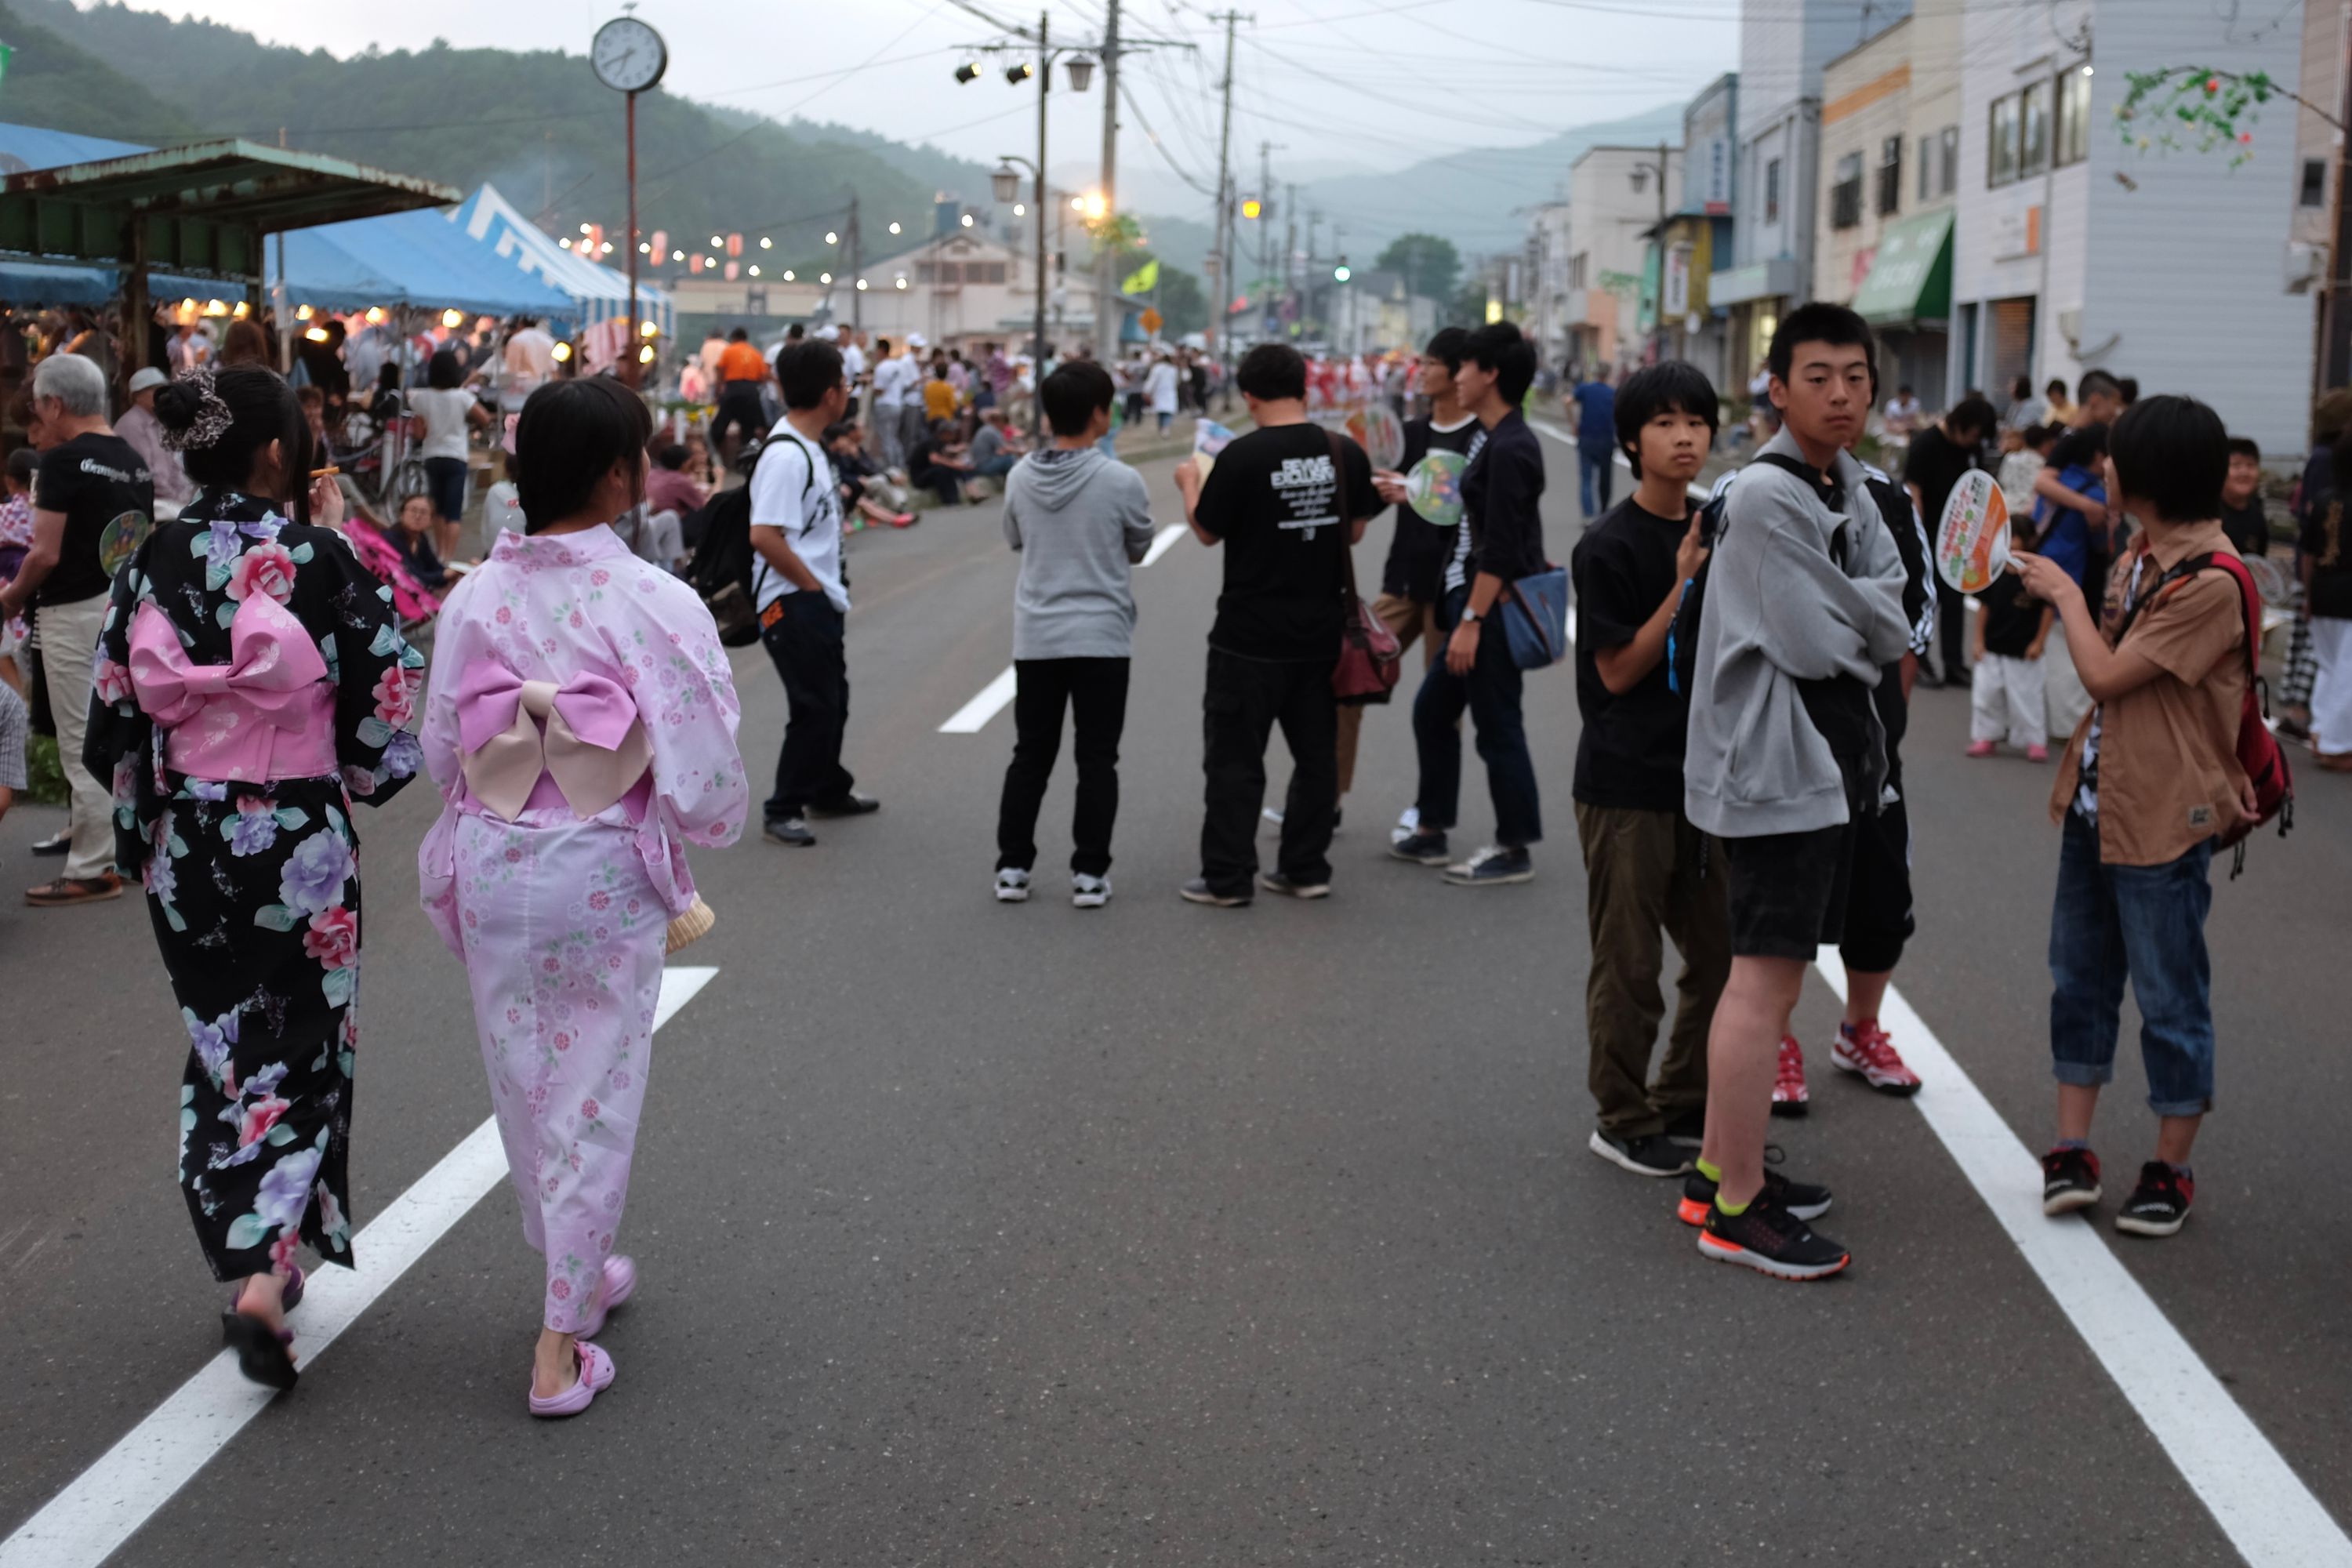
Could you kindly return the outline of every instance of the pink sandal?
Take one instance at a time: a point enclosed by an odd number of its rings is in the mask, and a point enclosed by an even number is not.
[[[608,1312],[626,1302],[634,1293],[637,1277],[633,1259],[625,1256],[614,1255],[606,1258],[602,1265],[600,1294],[575,1332],[580,1338],[592,1338],[604,1328]]]
[[[596,1345],[583,1340],[574,1342],[579,1363],[574,1384],[557,1395],[543,1399],[531,1392],[529,1396],[529,1408],[532,1416],[550,1419],[568,1417],[586,1411],[596,1394],[611,1386],[617,1373],[612,1359]]]

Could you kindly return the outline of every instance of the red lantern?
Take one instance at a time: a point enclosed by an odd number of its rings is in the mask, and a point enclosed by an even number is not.
[[[663,258],[669,248],[666,231],[656,230],[650,237],[650,248],[652,256],[657,261]]]
[[[698,274],[704,269],[705,258],[698,252],[689,257],[688,263],[690,273]]]
[[[737,279],[739,272],[739,264],[731,260],[725,264],[723,276],[725,279],[731,282]]]
[[[731,258],[740,258],[743,252],[743,237],[739,233],[731,233],[727,236],[726,244],[726,254]]]

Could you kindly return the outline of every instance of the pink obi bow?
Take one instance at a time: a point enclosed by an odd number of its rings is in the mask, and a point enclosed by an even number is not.
[[[576,816],[591,819],[623,799],[650,767],[651,752],[634,698],[623,684],[601,674],[583,671],[563,683],[522,679],[492,658],[479,658],[467,664],[460,679],[456,701],[466,782],[476,801],[509,822],[521,816],[544,773]]]
[[[142,711],[167,729],[166,761],[182,773],[211,779],[265,783],[273,779],[328,775],[338,771],[333,730],[335,695],[323,659],[302,623],[275,599],[258,593],[242,601],[229,624],[231,659],[223,665],[192,663],[167,616],[151,600],[139,605],[128,641],[130,679]]]

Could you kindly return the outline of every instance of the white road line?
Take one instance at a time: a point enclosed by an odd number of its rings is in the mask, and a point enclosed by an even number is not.
[[[1191,531],[1186,524],[1171,524],[1160,530],[1139,564],[1142,567],[1149,567],[1157,562]]]
[[[2254,1568],[2345,1568],[2352,1563],[2352,1542],[2117,1258],[2096,1229],[2076,1217],[2053,1220],[2042,1212],[2037,1161],[1898,992],[1890,986],[1881,1010],[1881,1018],[1925,1083],[1912,1101],[2082,1338],[2243,1558]],[[1846,976],[1835,948],[1822,947],[1816,964],[1843,1000]]]
[[[0,1568],[97,1568],[173,1496],[276,1395],[240,1375],[234,1353],[225,1350],[0,1545]],[[296,1325],[304,1370],[506,1175],[506,1163],[495,1119],[486,1121],[352,1238],[357,1269],[322,1268],[312,1273]],[[654,1026],[658,1030],[719,972],[715,967],[675,966],[665,970]]]
[[[971,734],[980,732],[1015,697],[1016,672],[1009,666],[938,729],[943,734]],[[1145,568],[1154,563],[1190,531],[1186,524],[1171,524],[1160,530],[1139,565]]]
[[[1009,665],[983,689],[939,728],[940,733],[957,734],[978,733],[1001,710],[1013,700],[1016,688],[1016,671]]]

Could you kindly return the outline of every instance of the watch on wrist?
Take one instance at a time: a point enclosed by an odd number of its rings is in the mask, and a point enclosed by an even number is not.
[[[1466,606],[1460,618],[1460,623],[1466,625],[1478,623],[1483,617],[1480,612]]]

